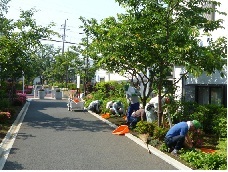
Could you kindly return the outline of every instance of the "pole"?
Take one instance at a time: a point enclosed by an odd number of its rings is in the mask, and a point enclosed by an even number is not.
[[[87,83],[88,79],[88,62],[89,64],[88,59],[88,33],[86,33],[87,40],[85,41],[87,41],[86,44],[86,70],[85,74],[86,78],[85,82]],[[86,95],[86,90],[85,92],[85,97]]]
[[[23,95],[24,93],[24,71],[22,69],[22,75],[23,87]]]
[[[63,44],[62,47],[62,56],[64,56],[64,52],[65,44],[63,43],[65,43],[66,29],[66,20],[65,20],[63,29],[64,31],[62,39]],[[68,66],[66,66],[66,87],[67,89],[68,77]]]
[[[88,33],[86,32],[82,32],[84,33],[78,33],[81,34],[86,34],[86,56],[84,56],[84,68],[82,69],[86,70],[84,72],[85,77],[84,75],[83,79],[83,83],[84,91],[84,96],[86,96],[86,85],[87,77],[88,71],[87,73],[88,69]]]
[[[64,33],[62,39],[63,44],[62,47],[62,56],[64,53],[64,49],[65,47],[64,46],[66,33],[66,21],[65,19],[64,28],[63,26]]]

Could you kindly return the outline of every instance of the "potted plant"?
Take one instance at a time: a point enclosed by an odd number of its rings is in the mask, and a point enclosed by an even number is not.
[[[38,98],[40,99],[44,99],[45,95],[45,90],[41,88],[41,89],[38,90]]]
[[[57,100],[61,100],[62,98],[62,93],[60,89],[58,87],[55,91],[55,99]]]

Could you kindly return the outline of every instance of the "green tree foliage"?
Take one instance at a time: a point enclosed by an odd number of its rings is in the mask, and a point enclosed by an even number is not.
[[[54,57],[54,63],[52,63],[52,67],[53,69],[51,74],[52,74],[54,80],[60,82],[60,83],[64,83],[67,85],[65,85],[67,88],[68,79],[69,81],[68,75],[69,77],[69,71],[71,70],[73,71],[75,75],[80,73],[82,69],[82,66],[84,62],[79,56],[81,51],[80,47],[72,47],[72,48],[67,50],[64,54],[59,54]]]
[[[27,74],[34,69],[34,59],[32,59],[32,55],[35,51],[35,50],[40,48],[41,44],[40,39],[43,38],[48,38],[50,35],[57,34],[50,29],[54,24],[52,23],[46,27],[38,26],[36,23],[35,19],[32,18],[36,9],[32,9],[27,11],[21,11],[20,17],[17,21],[9,20],[3,17],[0,19],[4,22],[1,22],[2,26],[0,41],[0,46],[1,76],[2,79],[7,78],[12,78],[14,81],[22,76],[22,69],[26,75]]]
[[[159,125],[160,125],[162,113],[161,100],[163,96],[162,91],[163,87],[167,86],[167,74],[172,71],[174,65],[178,65],[185,66],[186,72],[183,77],[190,73],[197,76],[204,72],[211,74],[217,70],[221,70],[225,63],[223,59],[226,57],[226,48],[227,41],[225,37],[218,38],[217,40],[211,40],[210,45],[206,47],[200,46],[200,36],[205,35],[210,35],[211,32],[219,28],[223,28],[222,23],[222,19],[211,21],[205,18],[203,14],[214,11],[218,14],[226,14],[210,7],[202,6],[207,3],[207,0],[193,0],[189,1],[169,0],[163,0],[159,1],[155,0],[144,0],[140,1],[136,0],[116,0],[121,5],[127,9],[127,14],[117,14],[117,19],[113,17],[105,18],[99,23],[94,19],[87,20],[81,17],[84,27],[90,34],[93,41],[90,46],[93,55],[91,56],[94,60],[97,66],[106,70],[121,73],[129,73],[133,76],[137,76],[140,81],[144,83],[144,92],[141,98],[144,106],[152,90],[158,90],[159,100]],[[150,77],[145,76],[148,68],[152,69]],[[210,1],[217,7],[221,3],[214,1]],[[149,92],[146,94],[147,83],[149,83]],[[175,82],[174,85],[170,84],[170,89],[175,89]]]
[[[53,64],[55,61],[54,57],[59,54],[60,50],[61,49],[55,49],[53,45],[43,44],[45,45],[41,45],[39,49],[37,49],[32,55],[31,53],[30,59],[32,60],[33,70],[30,71],[29,74],[26,75],[26,79],[30,79],[30,83],[32,82],[34,78],[39,77],[40,77],[42,85],[46,79],[47,83],[48,83],[52,80],[52,76]]]

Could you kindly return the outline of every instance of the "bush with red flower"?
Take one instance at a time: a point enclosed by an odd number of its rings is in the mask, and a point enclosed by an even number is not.
[[[13,101],[13,105],[15,106],[19,106],[23,105],[26,101],[26,94],[18,93],[17,92],[16,96]]]
[[[0,122],[3,123],[7,121],[7,120],[11,118],[11,116],[10,112],[0,112]]]

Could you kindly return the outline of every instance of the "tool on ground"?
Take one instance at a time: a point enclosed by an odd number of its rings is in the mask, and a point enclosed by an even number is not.
[[[146,144],[147,148],[149,154],[151,154],[151,152],[148,146],[150,141],[151,141],[151,137],[150,139],[149,134],[139,134],[139,138]]]
[[[129,132],[129,129],[127,125],[121,125],[115,129],[112,133],[113,134],[120,135],[124,135],[124,134]]]

